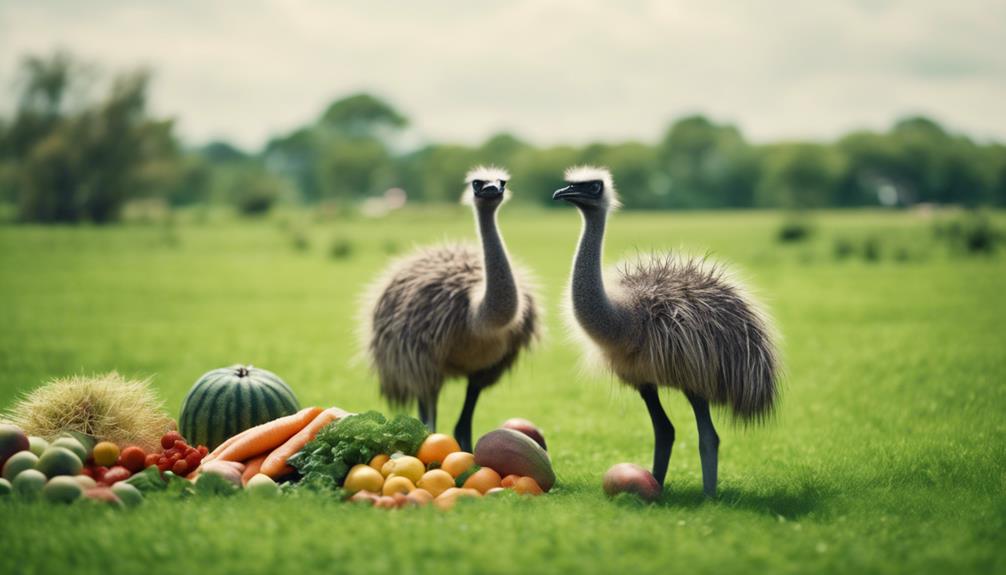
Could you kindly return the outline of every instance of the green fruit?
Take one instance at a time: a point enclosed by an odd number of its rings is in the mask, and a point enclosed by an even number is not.
[[[86,461],[90,456],[91,452],[98,441],[93,437],[84,433],[76,431],[68,431],[63,434],[75,439],[84,447],[86,455],[82,459],[82,461]]]
[[[212,450],[225,440],[251,427],[297,412],[300,406],[291,388],[273,373],[248,366],[236,365],[231,367],[214,370],[203,375],[193,386],[184,399],[179,416],[179,431],[190,445],[204,445]]]
[[[122,502],[126,507],[134,507],[140,505],[144,500],[142,493],[134,486],[124,482],[119,482],[112,486],[112,491]]]
[[[35,436],[29,436],[30,451],[37,456],[41,457],[42,453],[50,446],[49,442],[43,438]]]
[[[250,479],[245,487],[245,491],[255,497],[270,498],[277,496],[279,493],[279,488],[275,481],[265,474],[258,473]]]
[[[0,478],[0,497],[8,495],[12,492],[12,486],[10,482],[6,479]]]
[[[16,453],[30,449],[27,435],[19,427],[8,424],[0,424],[0,468],[2,468],[7,460]]]
[[[52,442],[50,447],[62,447],[68,449],[77,455],[78,459],[82,462],[87,460],[89,457],[89,452],[80,441],[72,437],[61,437]]]
[[[43,498],[54,503],[70,503],[78,499],[82,496],[84,491],[80,484],[73,477],[62,476],[51,479],[41,490]]]
[[[31,498],[38,494],[46,484],[46,479],[45,475],[38,471],[33,469],[27,469],[18,474],[12,482],[13,489],[20,497]]]
[[[82,466],[82,462],[75,453],[68,449],[54,444],[48,448],[38,460],[36,468],[50,478],[62,475],[74,476],[80,473]]]
[[[479,439],[474,450],[474,460],[477,465],[493,469],[503,477],[513,474],[532,477],[544,491],[549,491],[555,482],[555,475],[547,452],[535,441],[523,433],[510,429],[497,429],[486,434]]]
[[[9,458],[3,466],[2,477],[9,481],[13,481],[15,477],[25,470],[34,469],[38,461],[38,457],[30,451],[19,451]]]

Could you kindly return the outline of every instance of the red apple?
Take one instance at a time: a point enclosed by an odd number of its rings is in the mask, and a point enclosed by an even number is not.
[[[620,463],[611,467],[605,474],[603,480],[603,487],[606,494],[612,497],[621,493],[633,493],[645,501],[652,502],[660,498],[662,487],[649,471],[638,465],[630,463]]]
[[[17,426],[6,424],[0,424],[0,469],[3,466],[7,459],[16,453],[28,450],[30,445],[27,435]]]
[[[501,428],[509,429],[523,433],[532,439],[544,449],[547,451],[546,443],[543,435],[538,427],[532,422],[526,419],[520,418],[510,418],[501,425]]]

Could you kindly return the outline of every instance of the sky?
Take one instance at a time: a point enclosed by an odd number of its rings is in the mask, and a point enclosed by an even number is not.
[[[171,1],[0,0],[0,111],[8,114],[15,104],[14,81],[21,57],[65,48],[108,73],[145,65],[155,72],[150,101],[154,113],[175,118],[180,136],[193,145],[224,138],[251,150],[316,118],[335,97],[366,90],[386,99],[411,119],[413,136],[421,140],[476,144],[495,133],[507,130],[537,144],[580,143],[597,140],[658,140],[674,118],[698,112],[739,126],[750,140],[827,139],[853,129],[886,129],[897,117],[922,113],[982,141],[1006,139],[1006,3],[1001,0],[813,0],[595,1],[512,0],[507,2],[426,0],[422,2],[375,0],[347,2],[303,0]]]

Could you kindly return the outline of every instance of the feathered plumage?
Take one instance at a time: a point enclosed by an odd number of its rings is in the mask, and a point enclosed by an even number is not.
[[[732,414],[742,420],[760,420],[771,412],[777,397],[778,363],[775,346],[776,332],[769,318],[752,296],[726,268],[705,258],[671,254],[652,254],[621,263],[615,270],[611,298],[619,305],[631,311],[639,329],[630,346],[597,349],[609,369],[632,386],[654,384],[696,394],[712,403],[729,406]]]
[[[372,305],[368,306],[370,321],[365,335],[372,365],[379,376],[381,394],[394,404],[408,404],[419,398],[436,398],[445,378],[467,375],[471,372],[492,367],[510,368],[521,350],[526,349],[539,334],[538,310],[526,272],[514,265],[514,272],[523,298],[516,320],[489,337],[472,333],[469,323],[473,303],[484,288],[484,274],[481,254],[476,246],[465,244],[445,244],[439,246],[424,248],[392,265],[388,274],[371,290],[376,295]]]

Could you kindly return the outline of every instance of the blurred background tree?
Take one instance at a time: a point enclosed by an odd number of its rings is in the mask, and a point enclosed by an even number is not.
[[[313,121],[270,139],[260,151],[245,151],[224,140],[187,148],[174,134],[174,120],[151,117],[146,105],[150,74],[142,70],[118,73],[104,82],[97,68],[64,52],[24,58],[16,86],[17,102],[11,117],[0,117],[0,202],[11,205],[20,220],[42,222],[116,221],[127,202],[156,200],[171,208],[211,204],[228,205],[242,214],[262,214],[281,202],[309,205],[330,203],[349,208],[383,196],[388,189],[403,190],[411,202],[456,202],[462,192],[462,177],[473,164],[490,163],[507,167],[513,175],[514,202],[552,207],[550,192],[558,186],[564,169],[579,162],[609,166],[628,209],[694,209],[781,208],[798,211],[827,207],[906,206],[922,203],[970,206],[1006,205],[1006,145],[978,142],[946,129],[933,119],[917,116],[897,120],[888,131],[854,131],[832,142],[783,142],[756,144],[747,141],[736,126],[696,114],[673,121],[659,142],[597,142],[582,146],[539,146],[503,131],[476,145],[445,142],[416,142],[406,115],[379,97],[362,92],[333,100]]]

